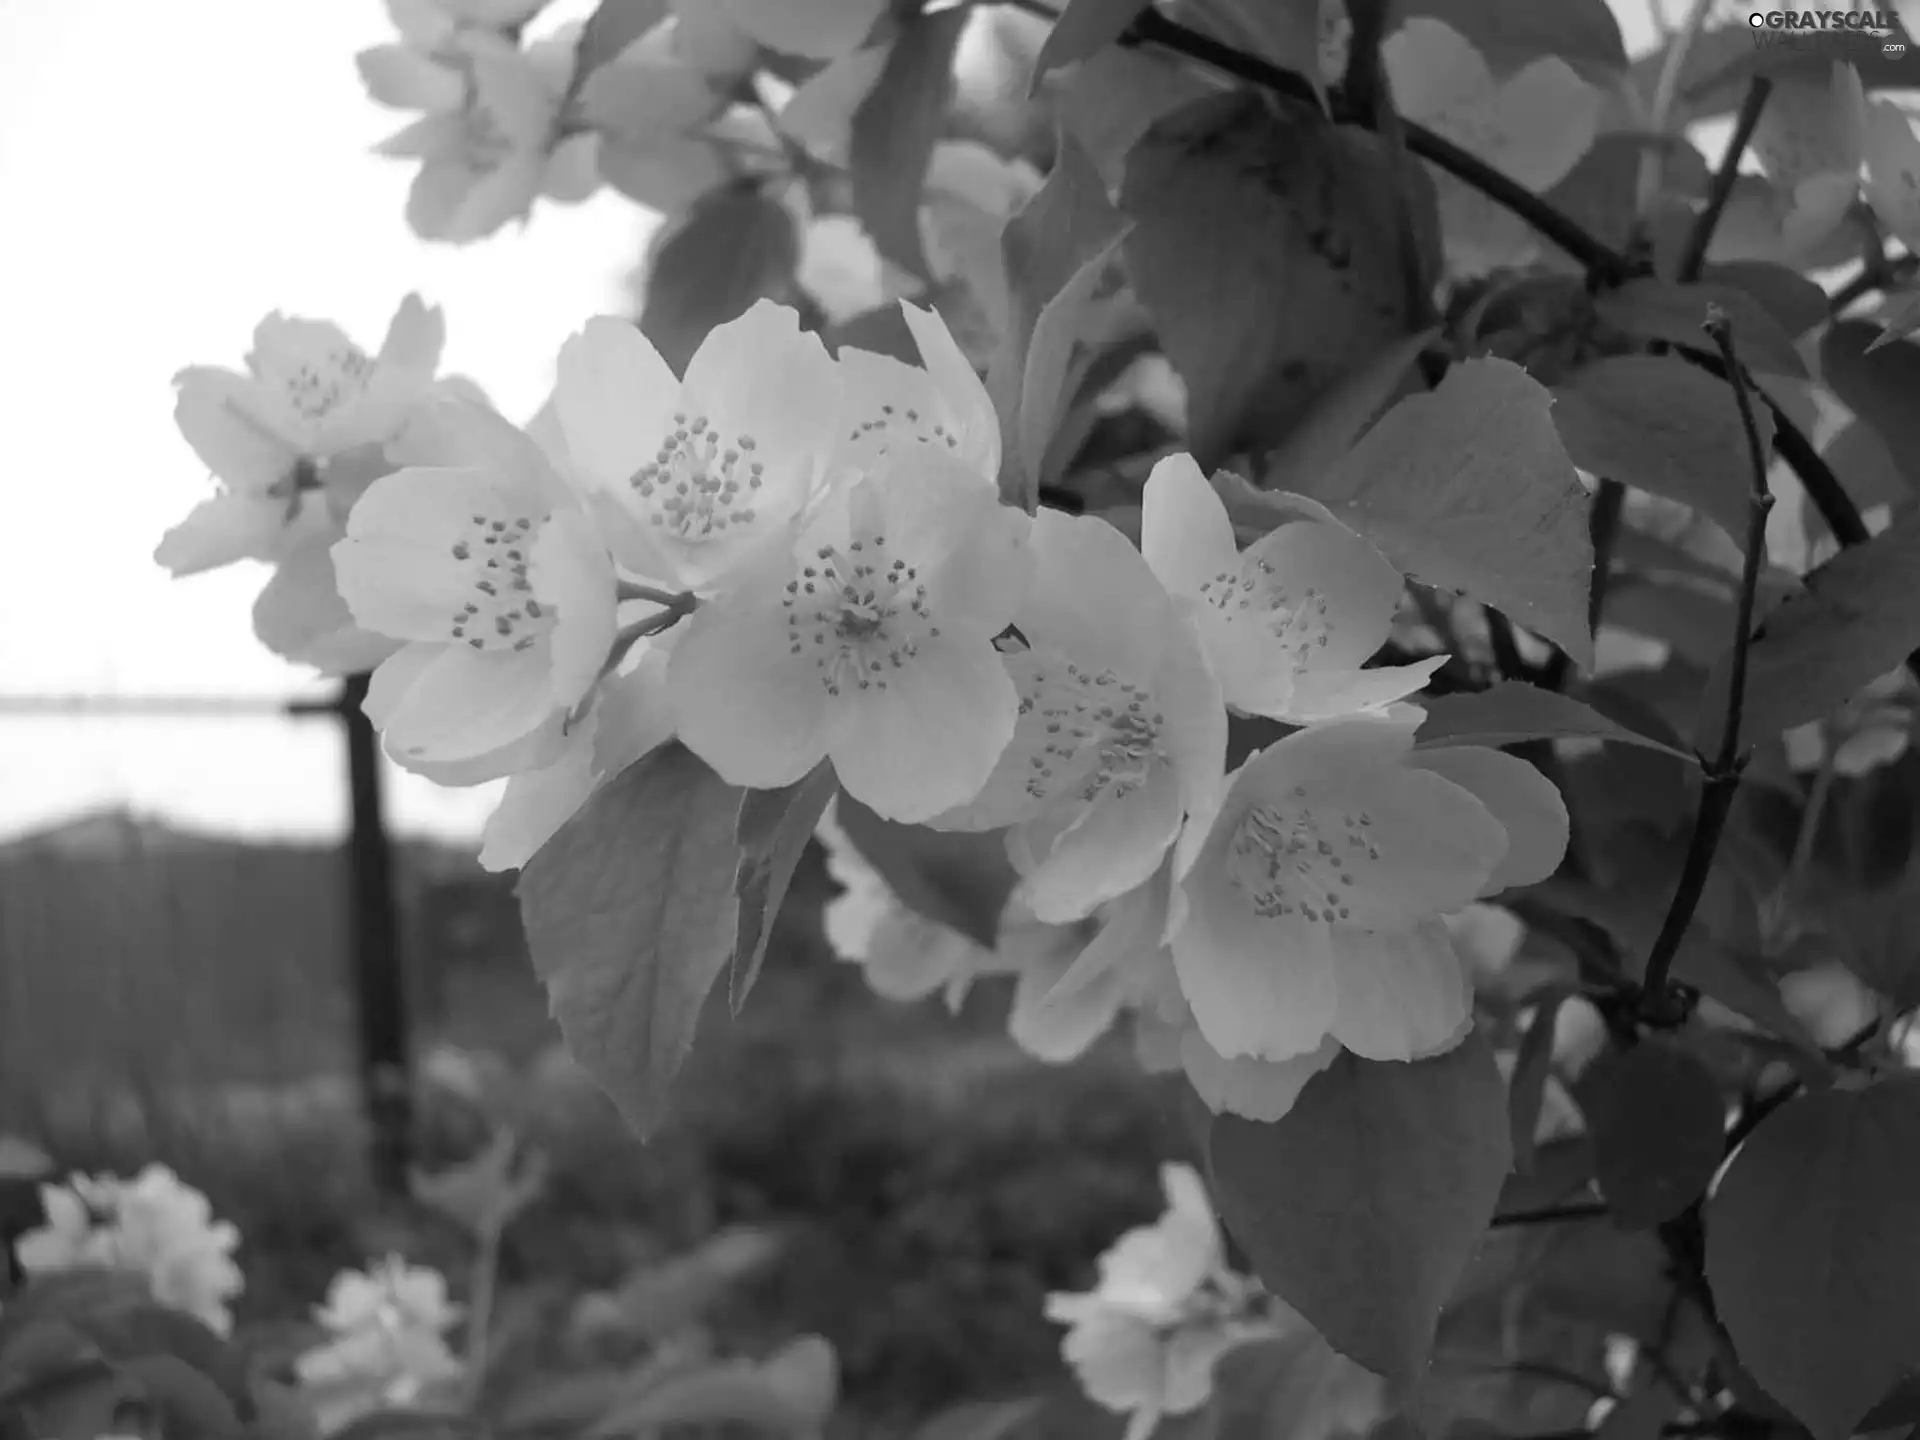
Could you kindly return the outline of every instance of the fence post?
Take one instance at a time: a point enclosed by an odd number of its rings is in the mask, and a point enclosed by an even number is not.
[[[407,986],[393,851],[383,811],[380,745],[374,727],[362,708],[370,678],[364,673],[346,678],[336,707],[346,739],[352,821],[347,842],[352,916],[352,969],[363,1095],[371,1136],[370,1166],[375,1183],[386,1193],[405,1194],[412,1153],[412,1099]]]

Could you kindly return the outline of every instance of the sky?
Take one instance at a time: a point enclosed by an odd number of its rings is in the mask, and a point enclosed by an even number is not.
[[[368,152],[404,119],[365,98],[352,61],[356,51],[391,37],[379,0],[191,0],[0,0],[0,187],[9,215],[0,285],[1,494],[6,503],[0,697],[81,693],[283,696],[324,693],[308,673],[277,660],[252,637],[249,609],[266,573],[252,564],[175,582],[150,560],[157,538],[210,491],[207,473],[173,428],[170,377],[185,364],[239,365],[255,323],[270,310],[336,320],[368,350],[377,349],[394,306],[411,290],[447,311],[446,369],[474,377],[510,417],[526,420],[546,395],[559,343],[589,315],[612,308],[654,221],[610,190],[573,209],[543,203],[529,225],[463,248],[424,244],[408,231],[401,212],[411,167]],[[123,805],[192,827],[255,834],[337,834],[345,822],[340,733],[325,720],[12,716],[0,708],[0,840],[88,810]],[[498,790],[445,791],[395,769],[388,792],[397,828],[461,839],[475,835]],[[1612,0],[1634,51],[1653,37],[1645,0]],[[591,7],[562,0],[556,19]]]

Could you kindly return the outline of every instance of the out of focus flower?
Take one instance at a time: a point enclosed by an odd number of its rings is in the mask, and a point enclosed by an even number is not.
[[[163,537],[154,559],[178,577],[250,558],[278,561],[309,538],[327,534],[371,476],[388,467],[378,451],[430,395],[445,336],[442,313],[411,294],[399,305],[379,354],[370,356],[331,322],[271,314],[257,325],[243,372],[198,365],[176,375],[176,423],[220,487]]]
[[[424,239],[466,244],[491,234],[513,219],[525,219],[539,196],[570,204],[585,200],[599,184],[596,133],[566,128],[561,111],[573,78],[579,30],[571,26],[522,50],[514,41],[486,28],[456,27],[428,53],[411,47],[381,47],[360,56],[362,75],[374,100],[423,115],[376,147],[378,154],[421,161],[406,204],[408,224]]]
[[[1144,1440],[1164,1417],[1197,1411],[1211,1396],[1215,1361],[1233,1347],[1280,1334],[1280,1327],[1260,1312],[1258,1285],[1227,1267],[1221,1234],[1199,1175],[1187,1165],[1166,1165],[1161,1175],[1169,1207],[1157,1223],[1127,1232],[1099,1260],[1099,1281],[1089,1293],[1051,1293],[1046,1300],[1047,1317],[1069,1327],[1061,1349],[1088,1397],[1106,1409],[1128,1415],[1127,1440]]]
[[[886,9],[886,0],[677,0],[676,8],[683,17],[702,8],[718,9],[732,26],[769,49],[792,55],[829,60],[852,51],[866,40]]]
[[[444,1277],[432,1269],[408,1265],[396,1255],[361,1271],[343,1271],[335,1277],[315,1318],[330,1334],[330,1339],[296,1357],[294,1370],[323,1434],[332,1434],[373,1410],[416,1405],[461,1376],[462,1367],[444,1340],[445,1331],[460,1318],[460,1310],[449,1302]]]
[[[66,1185],[41,1187],[47,1225],[23,1235],[15,1247],[21,1266],[31,1275],[85,1267],[109,1268],[145,1276],[157,1303],[190,1314],[224,1336],[232,1327],[227,1302],[244,1287],[244,1279],[232,1256],[240,1237],[232,1223],[215,1221],[206,1195],[183,1184],[169,1168],[157,1164],[146,1167],[133,1180],[75,1174]]]
[[[1851,65],[1835,62],[1828,77],[1783,76],[1771,92],[1750,143],[1754,155],[1787,202],[1780,221],[1783,245],[1798,254],[1823,240],[1839,226],[1861,189],[1860,171],[1866,148],[1867,107],[1859,76]]]
[[[1881,223],[1911,251],[1920,250],[1920,136],[1916,136],[1912,114],[1888,99],[1877,99],[1865,108],[1866,197]]]

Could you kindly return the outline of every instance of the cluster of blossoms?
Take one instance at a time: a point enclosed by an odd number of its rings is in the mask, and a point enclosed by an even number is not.
[[[1164,1418],[1200,1410],[1214,1391],[1214,1365],[1228,1350],[1262,1341],[1297,1340],[1320,1355],[1295,1354],[1294,1367],[1318,1361],[1313,1396],[1302,1403],[1302,1440],[1367,1433],[1383,1414],[1382,1381],[1327,1349],[1296,1312],[1264,1292],[1258,1280],[1238,1273],[1227,1264],[1221,1232],[1199,1174],[1186,1165],[1169,1164],[1161,1172],[1168,1208],[1157,1222],[1125,1233],[1098,1261],[1098,1284],[1087,1293],[1055,1293],[1046,1298],[1047,1317],[1069,1327],[1061,1349],[1086,1395],[1104,1408],[1130,1416],[1125,1440],[1145,1440]]]
[[[328,497],[331,575],[322,610],[382,655],[365,703],[395,761],[448,784],[510,777],[482,856],[493,867],[522,865],[607,777],[674,736],[734,786],[783,788],[829,761],[845,793],[891,821],[1004,835],[1035,953],[1022,966],[1022,1025],[1044,1053],[1074,1053],[1128,1008],[1164,1063],[1179,1065],[1213,1107],[1273,1119],[1344,1048],[1372,1060],[1409,1061],[1450,1049],[1472,1028],[1472,983],[1444,920],[1481,898],[1552,874],[1567,843],[1567,815],[1556,790],[1528,764],[1494,749],[1415,746],[1423,712],[1408,700],[1442,661],[1369,668],[1394,622],[1405,580],[1371,545],[1310,499],[1268,495],[1270,529],[1244,547],[1221,497],[1185,454],[1161,459],[1144,488],[1139,548],[1105,519],[1001,503],[999,423],[983,384],[938,315],[902,304],[922,366],[847,347],[833,358],[792,310],[764,301],[709,335],[679,378],[631,323],[596,317],[562,347],[553,399],[529,433],[421,370],[380,454],[389,473]],[[383,367],[352,363],[317,387],[308,368],[290,373],[315,425],[370,406]],[[1229,713],[1298,727],[1226,771]],[[310,524],[303,508],[279,513],[273,544]]]
[[[107,1175],[74,1174],[66,1184],[40,1186],[46,1224],[21,1236],[14,1248],[23,1270],[31,1276],[91,1267],[123,1271],[145,1276],[158,1303],[190,1314],[224,1336],[232,1327],[228,1302],[245,1286],[242,1274],[232,1255],[240,1239],[231,1223],[214,1221],[207,1196],[181,1182],[169,1168],[154,1163],[129,1180]]]
[[[323,1435],[332,1435],[371,1411],[406,1408],[426,1401],[463,1378],[463,1366],[447,1345],[444,1333],[461,1318],[460,1308],[449,1302],[445,1278],[433,1269],[411,1266],[394,1255],[361,1271],[344,1271],[335,1277],[315,1318],[329,1338],[295,1358],[294,1371]]]

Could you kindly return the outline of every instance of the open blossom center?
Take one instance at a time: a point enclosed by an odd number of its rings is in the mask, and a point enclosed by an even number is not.
[[[1308,921],[1332,922],[1351,918],[1346,891],[1356,884],[1356,873],[1380,861],[1381,854],[1370,833],[1373,818],[1364,811],[1318,814],[1305,802],[1305,790],[1296,786],[1293,806],[1262,804],[1248,810],[1230,844],[1229,876],[1233,884],[1247,897],[1257,915],[1268,919],[1297,912]]]
[[[1297,595],[1277,579],[1273,566],[1265,560],[1255,560],[1234,571],[1223,571],[1200,585],[1200,598],[1231,621],[1259,623],[1281,643],[1294,676],[1308,669],[1314,651],[1327,647],[1332,628],[1327,595],[1317,587],[1309,586]]]
[[[940,419],[915,407],[881,404],[875,414],[860,420],[848,438],[863,443],[884,454],[895,440],[923,443],[952,450],[958,448],[959,439]]]
[[[1063,671],[1045,676],[1019,700],[1021,717],[1038,716],[1043,730],[1039,750],[1030,758],[1026,789],[1037,800],[1068,793],[1089,804],[1107,792],[1120,799],[1140,788],[1154,764],[1165,758],[1159,743],[1165,714],[1151,708],[1152,692],[1108,669],[1095,672],[1068,661]]]
[[[276,358],[260,366],[263,378],[279,386],[291,410],[306,422],[320,422],[363,393],[373,369],[373,360],[363,351],[347,342],[318,348],[297,357]]]
[[[721,535],[734,525],[749,525],[755,520],[754,497],[764,484],[764,464],[756,456],[757,441],[749,434],[726,437],[704,417],[676,413],[674,429],[664,437],[654,460],[638,469],[629,480],[633,491],[648,506],[651,526],[668,529],[680,540],[701,541]]]
[[[921,640],[939,635],[916,566],[897,556],[889,557],[883,534],[851,541],[844,551],[833,545],[822,545],[787,588],[782,604],[786,613],[790,653],[796,657],[812,649],[821,684],[835,697],[847,690],[887,689],[889,674],[903,669],[917,656]]]
[[[494,516],[477,512],[471,514],[465,534],[451,545],[452,558],[461,563],[471,591],[450,620],[450,639],[478,650],[525,650],[555,625],[555,614],[535,597],[528,575],[530,547],[536,521],[525,515]]]

